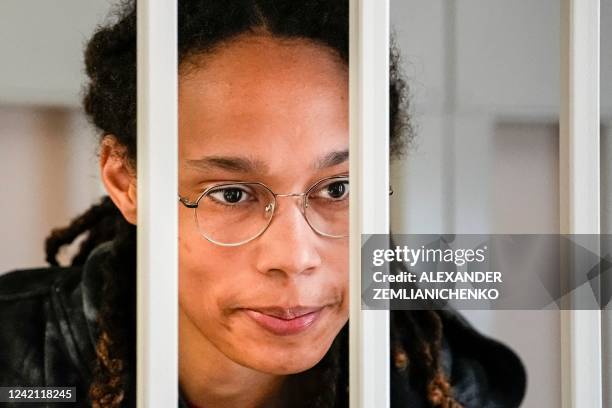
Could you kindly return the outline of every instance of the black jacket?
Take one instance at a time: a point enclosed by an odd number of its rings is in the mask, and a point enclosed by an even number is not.
[[[101,290],[101,259],[107,256],[111,242],[98,247],[89,258],[83,268],[54,267],[16,271],[0,276],[0,386],[75,386],[77,402],[65,406],[88,406],[87,391],[92,378],[92,369],[95,358],[94,346],[97,334],[96,319]],[[510,349],[498,342],[480,334],[456,312],[440,311],[444,333],[442,365],[453,386],[455,398],[467,408],[510,408],[519,406],[526,390],[526,375],[521,361]],[[405,376],[394,370],[391,375],[392,389],[392,407],[426,407],[422,397],[409,384]],[[180,394],[178,407],[186,406]]]

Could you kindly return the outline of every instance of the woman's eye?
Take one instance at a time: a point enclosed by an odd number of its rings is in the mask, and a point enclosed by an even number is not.
[[[314,194],[315,198],[320,198],[334,200],[340,200],[347,199],[349,195],[349,184],[348,180],[341,180],[332,182],[324,186],[320,189]]]
[[[248,201],[252,198],[250,193],[243,188],[235,187],[224,187],[222,188],[216,189],[208,193],[208,196],[220,203],[225,204],[237,204],[243,202]]]

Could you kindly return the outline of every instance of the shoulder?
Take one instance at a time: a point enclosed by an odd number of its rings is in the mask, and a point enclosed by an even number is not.
[[[0,276],[0,385],[42,385],[49,381],[45,368],[50,366],[49,357],[64,346],[60,327],[63,320],[61,314],[62,307],[58,299],[75,288],[80,280],[80,269],[76,268],[51,267],[12,271]]]
[[[53,287],[79,277],[80,268],[50,267],[32,269],[16,270],[0,275],[0,301],[5,306],[9,303],[17,303],[21,300],[40,300],[49,294]]]
[[[475,328],[457,311],[450,309],[432,311],[439,317],[441,325],[440,367],[449,381],[454,399],[465,408],[515,408],[520,406],[526,390],[526,373],[523,364],[517,354],[502,342],[484,335]],[[425,329],[426,315],[431,315],[431,311],[416,310],[412,311],[391,311],[397,330],[414,333]],[[395,397],[399,401],[398,406],[405,401],[421,401],[423,397],[419,392],[407,374],[403,376],[392,370],[392,382],[397,391]],[[408,325],[418,325],[417,329],[410,329]],[[428,406],[423,400],[419,406]]]
[[[444,365],[457,399],[467,407],[519,407],[524,397],[526,390],[527,373],[520,358],[511,348],[499,341],[481,333],[472,326],[459,312],[452,310],[437,311],[441,318],[443,327],[443,355]]]

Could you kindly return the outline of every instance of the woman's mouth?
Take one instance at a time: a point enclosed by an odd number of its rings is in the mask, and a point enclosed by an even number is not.
[[[243,309],[245,313],[263,328],[276,335],[284,336],[297,334],[304,331],[309,327],[312,326],[319,317],[324,307],[303,307],[299,306],[287,308],[277,307],[249,308]]]

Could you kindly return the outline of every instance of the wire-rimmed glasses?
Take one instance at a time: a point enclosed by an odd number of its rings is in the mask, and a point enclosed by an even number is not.
[[[318,181],[302,193],[277,194],[264,184],[259,182],[224,182],[207,187],[193,202],[179,195],[179,201],[188,208],[193,208],[195,221],[201,235],[211,242],[223,246],[238,246],[251,241],[262,235],[271,223],[277,204],[277,197],[295,197],[301,200],[301,211],[307,222],[314,231],[323,236],[333,238],[342,238],[348,236],[349,214],[349,182],[348,175],[327,177]]]

